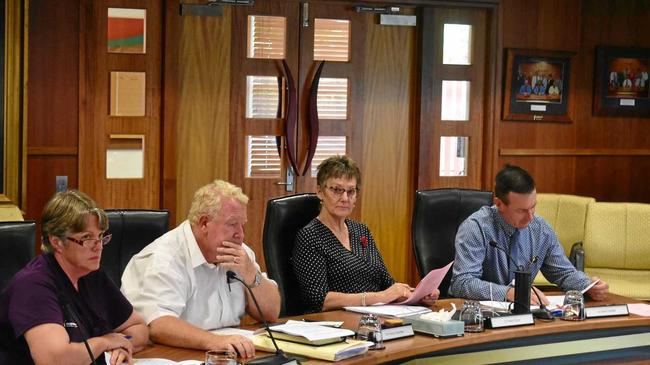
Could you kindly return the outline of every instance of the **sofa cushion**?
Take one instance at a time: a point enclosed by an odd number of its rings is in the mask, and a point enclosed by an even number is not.
[[[633,270],[650,270],[650,204],[630,203],[603,203],[599,202],[590,204],[587,216],[585,239],[585,267],[592,268],[603,268]]]

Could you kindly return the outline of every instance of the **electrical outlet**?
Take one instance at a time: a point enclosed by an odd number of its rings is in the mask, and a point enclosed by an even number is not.
[[[68,176],[56,176],[56,192],[64,192],[68,190]]]

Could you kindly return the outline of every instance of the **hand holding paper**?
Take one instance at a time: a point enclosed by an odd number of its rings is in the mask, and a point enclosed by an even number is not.
[[[393,304],[404,305],[412,305],[420,302],[424,298],[434,292],[438,287],[442,281],[452,265],[453,261],[443,267],[435,270],[430,271],[420,282],[415,289],[411,294],[409,298],[403,301]]]

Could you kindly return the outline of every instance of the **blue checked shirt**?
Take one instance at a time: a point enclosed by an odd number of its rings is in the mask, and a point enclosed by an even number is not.
[[[510,245],[516,228],[506,223],[495,206],[483,207],[465,220],[458,229],[455,244],[456,253],[453,268],[453,275],[449,289],[449,294],[456,297],[479,300],[505,300],[509,285],[509,271],[514,270],[514,263],[510,263],[504,251],[510,252]],[[535,216],[528,226],[520,230],[518,239],[519,243],[518,255],[514,259],[517,265],[530,268],[531,278],[535,277],[540,270],[549,281],[557,285],[563,290],[580,290],[586,288],[592,280],[582,272],[575,269],[566,256],[554,232],[547,222],[539,216]],[[504,250],[497,249],[488,244],[493,240]]]

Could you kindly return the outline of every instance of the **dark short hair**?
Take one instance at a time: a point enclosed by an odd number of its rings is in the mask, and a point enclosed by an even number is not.
[[[527,171],[520,167],[508,164],[506,164],[504,168],[497,173],[495,181],[495,196],[506,204],[509,204],[507,197],[508,193],[512,192],[522,194],[527,194],[533,192],[535,189],[535,183],[533,178]]]
[[[351,159],[344,155],[343,156],[337,155],[324,160],[318,165],[317,182],[318,186],[322,189],[326,189],[326,181],[331,178],[338,178],[343,177],[349,179],[356,178],[357,189],[361,183],[361,178],[360,171],[356,163]]]

